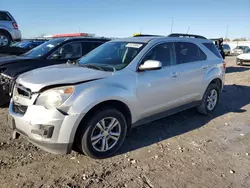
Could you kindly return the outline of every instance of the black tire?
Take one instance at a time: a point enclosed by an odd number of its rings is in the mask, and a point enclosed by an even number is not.
[[[8,41],[6,45],[1,45],[0,43],[0,47],[7,46],[9,46],[10,45],[12,41],[8,33],[1,31],[0,32],[0,38],[2,36],[6,37],[6,38]]]
[[[97,111],[89,118],[84,122],[83,122],[79,125],[81,126],[76,135],[75,143],[79,150],[86,155],[92,158],[99,159],[107,158],[113,155],[122,145],[125,139],[127,132],[127,123],[124,116],[121,112],[116,109],[112,107],[107,107],[107,108]],[[109,118],[107,117],[115,118],[120,124],[120,136],[115,145],[110,149],[106,151],[99,151],[95,149],[91,141],[91,137],[96,128],[96,124],[102,120],[104,118]]]
[[[201,105],[197,107],[197,109],[199,113],[207,115],[208,114],[212,113],[216,108],[219,100],[220,94],[220,89],[218,85],[214,84],[210,84],[206,90],[202,100]],[[215,90],[217,93],[217,98],[216,103],[213,109],[210,110],[208,107],[208,100],[207,102],[208,98],[208,97],[212,90]]]

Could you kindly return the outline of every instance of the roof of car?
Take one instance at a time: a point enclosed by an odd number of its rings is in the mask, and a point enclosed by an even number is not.
[[[195,40],[203,42],[213,42],[207,39],[199,38],[193,38],[179,37],[175,37],[161,36],[157,36],[147,37],[141,36],[143,37],[130,37],[126,38],[116,39],[113,41],[129,42],[133,42],[137,43],[135,42],[142,43],[147,43],[153,40],[160,41],[164,39],[166,40],[167,39],[174,39],[178,40],[182,39],[186,41]]]
[[[142,36],[144,37],[130,37],[117,39],[113,40],[116,41],[120,42],[118,41],[125,42],[134,42],[143,43],[147,43],[152,40],[156,38],[158,38],[160,37],[146,37]],[[162,38],[161,36],[160,39],[161,38]]]
[[[66,40],[64,41],[75,40],[106,40],[104,41],[112,40],[110,38],[102,37],[60,37],[56,38],[51,38],[52,40],[54,39],[58,39],[61,38]]]

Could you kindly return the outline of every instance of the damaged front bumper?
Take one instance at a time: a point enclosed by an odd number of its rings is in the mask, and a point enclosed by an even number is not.
[[[20,134],[28,138],[28,140],[37,146],[49,152],[57,154],[65,154],[70,153],[73,144],[74,138],[74,131],[72,132],[78,123],[79,114],[64,114],[56,109],[47,109],[43,106],[31,105],[25,106],[27,105],[14,104],[16,103],[12,100],[9,107],[9,112],[10,116],[8,121],[10,126],[13,131],[13,138],[17,138]]]

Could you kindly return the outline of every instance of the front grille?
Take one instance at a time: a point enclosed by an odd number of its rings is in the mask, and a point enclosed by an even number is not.
[[[24,105],[17,104],[13,103],[13,111],[16,113],[23,115],[26,113],[28,107]]]

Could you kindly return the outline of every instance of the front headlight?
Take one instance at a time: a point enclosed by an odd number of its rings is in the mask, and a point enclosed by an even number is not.
[[[40,105],[45,107],[48,108],[55,108],[60,106],[73,94],[74,90],[74,86],[67,86],[63,87],[60,87],[47,90],[40,94],[36,102],[36,105]]]

